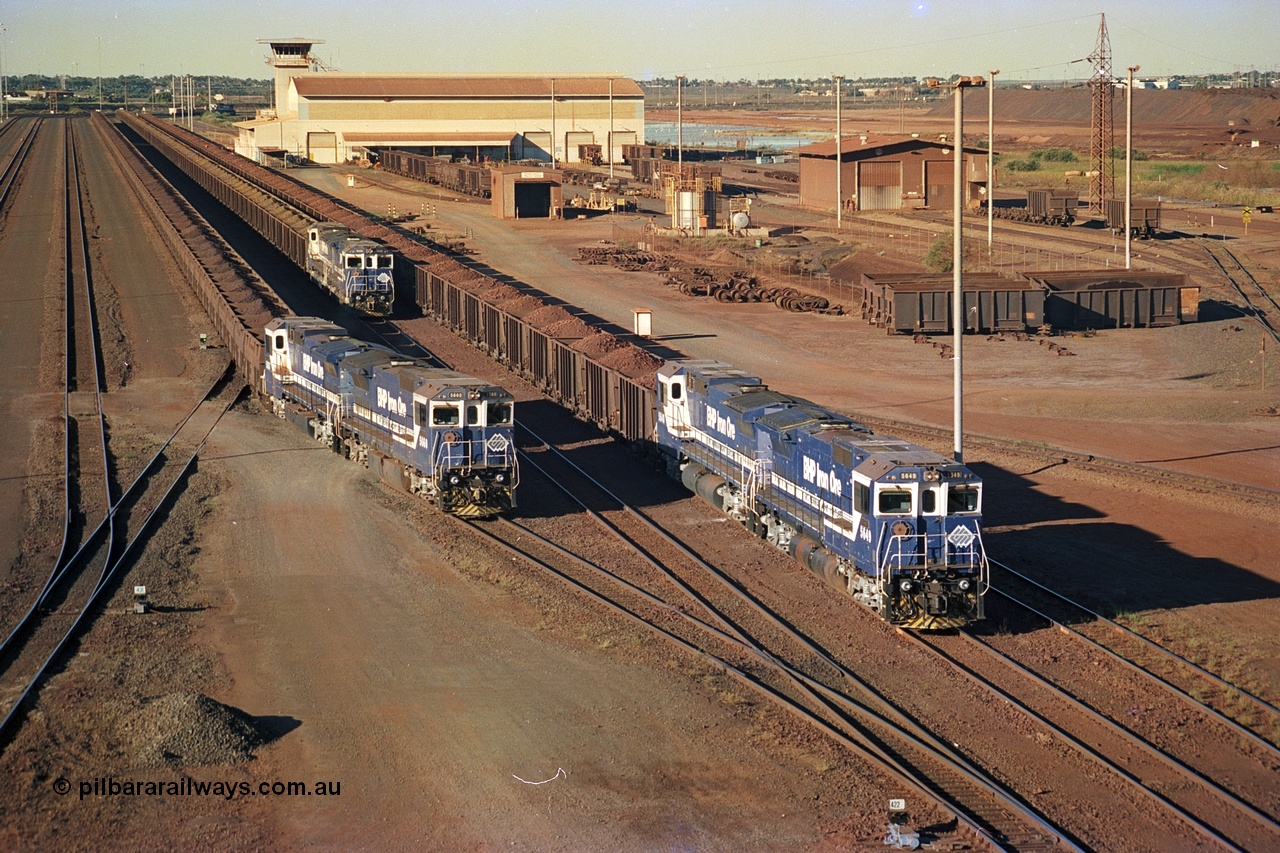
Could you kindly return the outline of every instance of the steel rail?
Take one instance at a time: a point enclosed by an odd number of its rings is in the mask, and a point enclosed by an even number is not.
[[[965,438],[968,443],[993,451],[1033,457],[1061,465],[1068,465],[1115,476],[1128,476],[1163,485],[1171,486],[1204,494],[1229,494],[1241,499],[1269,505],[1280,505],[1280,489],[1272,489],[1115,458],[1045,446],[1032,445],[1020,440],[970,435]],[[885,418],[853,415],[854,419],[867,426],[906,438],[914,435],[924,442],[940,443],[949,439],[950,432],[928,425]]]
[[[60,581],[67,566],[72,565],[86,556],[108,523],[128,501],[140,496],[143,484],[157,468],[157,464],[194,415],[214,396],[217,388],[225,383],[232,371],[230,363],[226,371],[207,389],[201,398],[176,426],[173,432],[157,449],[150,460],[142,467],[129,485],[125,487],[107,517],[103,518],[68,561],[58,575],[46,582],[46,587],[8,636],[0,644],[0,656],[10,650],[10,646],[26,621],[43,605],[48,596],[48,588]]]
[[[1201,821],[1164,795],[1145,784],[1142,780],[1080,739],[960,662],[939,647],[934,640],[901,631],[903,636],[923,647],[928,648],[970,678],[973,683],[1048,729],[1101,767],[1123,778],[1145,796],[1175,814],[1206,838],[1223,844],[1234,850],[1245,852],[1219,831]],[[1054,696],[1066,702],[1074,709],[1128,737],[1131,742],[1142,743],[1137,737],[1119,727],[1072,696],[968,633],[961,631],[956,635],[982,648],[1008,667],[1052,692]],[[1163,763],[1187,773],[1187,778],[1202,783],[1207,781],[1152,748],[1155,757]],[[1278,829],[1270,818],[1218,788],[1236,806]]]
[[[1272,339],[1275,343],[1280,344],[1280,335],[1267,318],[1265,308],[1258,308],[1251,297],[1226,267],[1218,256],[1208,247],[1216,241],[1204,241],[1200,245],[1230,283],[1236,292],[1244,301],[1248,310],[1242,310],[1242,314],[1255,320]],[[1249,279],[1264,298],[1279,312],[1280,307],[1230,250],[1223,246],[1217,246],[1219,250],[1226,254]]]
[[[8,201],[10,193],[23,166],[44,123],[40,120],[36,120],[31,128],[20,141],[17,149],[0,174],[0,209]],[[6,130],[15,127],[15,122],[6,126]]]
[[[1228,681],[1188,659],[1164,647],[1135,631],[997,561],[992,561],[992,565],[1065,604],[1075,608],[1107,627],[1171,661],[1187,668],[1221,688],[1237,695],[1273,716],[1280,716],[1280,708]],[[1198,710],[1207,711],[1238,734],[1280,759],[1280,748],[1224,714],[1209,706],[1162,678],[1079,631],[1006,592],[993,586],[992,591],[1025,608],[1061,631],[1073,635],[1095,647],[1130,670],[1145,675],[1179,699],[1192,705]]]

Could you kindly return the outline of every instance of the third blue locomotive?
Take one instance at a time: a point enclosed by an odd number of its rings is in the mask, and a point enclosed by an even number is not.
[[[910,442],[876,435],[866,427],[805,400],[771,390],[756,377],[717,361],[669,361],[657,373],[657,437],[687,487],[895,625],[921,629],[956,628],[981,618],[989,571],[981,536],[981,482],[962,464]]]

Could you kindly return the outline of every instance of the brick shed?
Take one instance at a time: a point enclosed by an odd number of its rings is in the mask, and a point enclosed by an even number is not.
[[[875,136],[854,134],[843,139],[840,161],[843,202],[847,211],[913,209],[950,210],[953,204],[954,150],[947,141],[933,141],[911,136]],[[834,140],[796,149],[799,160],[799,197],[802,206],[820,210],[834,210],[836,206],[836,144]],[[985,150],[965,147],[963,168],[963,201],[966,207],[977,205],[985,196],[987,171]]]

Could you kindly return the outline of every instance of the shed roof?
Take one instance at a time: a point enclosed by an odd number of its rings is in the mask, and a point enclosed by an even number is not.
[[[592,76],[458,76],[386,75],[323,73],[296,76],[292,81],[299,95],[308,99],[331,98],[422,98],[551,98],[553,86],[556,97],[609,97],[611,79],[614,98],[644,98],[643,91],[632,79],[624,77]]]
[[[867,156],[880,156],[885,150],[894,151],[921,148],[951,149],[950,143],[909,136],[871,135],[855,134],[843,136],[841,149],[843,154],[854,154],[854,159]],[[836,151],[835,139],[808,145],[792,150],[803,157],[834,158]],[[985,154],[986,150],[965,146],[964,151],[968,153]]]

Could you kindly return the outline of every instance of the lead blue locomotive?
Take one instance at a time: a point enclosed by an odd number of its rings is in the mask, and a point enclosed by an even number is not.
[[[331,222],[316,222],[308,228],[306,259],[306,269],[311,278],[333,294],[342,303],[374,315],[387,315],[392,312],[394,299],[394,258],[389,249],[377,242],[360,236],[345,226]]]
[[[502,388],[448,369],[442,369],[350,337],[346,330],[323,319],[291,317],[274,320],[265,327],[265,367],[262,383],[277,415],[294,421],[319,440],[352,459],[377,469],[383,479],[412,493],[433,499],[442,510],[465,517],[491,516],[514,507],[518,470],[514,439],[513,397]]]
[[[684,485],[895,625],[923,629],[954,628],[982,618],[989,571],[981,539],[981,482],[964,465],[907,441],[875,435],[866,427],[805,400],[770,390],[759,378],[717,361],[670,361],[658,371],[657,439],[678,467]]]

